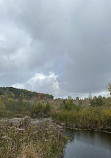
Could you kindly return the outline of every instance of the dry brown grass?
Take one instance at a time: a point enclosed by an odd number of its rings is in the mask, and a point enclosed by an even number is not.
[[[46,121],[34,125],[30,125],[23,129],[22,128],[20,129],[10,126],[10,124],[6,123],[0,124],[0,158],[58,158],[61,153],[64,147],[66,140],[66,139],[63,135],[61,129],[55,124],[51,121]]]
[[[29,146],[25,146],[25,144],[22,148],[22,150],[20,156],[17,158],[38,158],[38,156],[34,148],[33,142],[32,144],[31,142]]]

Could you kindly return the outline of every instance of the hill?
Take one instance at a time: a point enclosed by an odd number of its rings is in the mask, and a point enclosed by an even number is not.
[[[21,89],[10,87],[0,87],[0,95],[5,95],[11,98],[18,98],[22,97],[26,99],[31,99],[35,97],[37,97],[39,99],[53,99],[53,96],[48,94],[40,93],[29,91],[25,89]]]

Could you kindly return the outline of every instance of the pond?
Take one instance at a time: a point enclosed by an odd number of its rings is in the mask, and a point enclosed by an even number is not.
[[[64,158],[111,158],[111,133],[99,132],[83,130],[68,130],[67,129],[66,134],[70,139],[66,145],[66,146],[64,150]]]

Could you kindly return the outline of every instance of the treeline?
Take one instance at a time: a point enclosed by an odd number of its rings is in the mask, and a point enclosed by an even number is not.
[[[98,103],[97,99],[96,101],[92,103],[94,104],[87,106],[78,106],[73,103],[73,101],[68,101],[63,103],[62,108],[61,110],[57,110],[57,111],[52,113],[52,118],[57,122],[61,123],[65,123],[67,127],[76,128],[81,128],[94,129],[107,130],[111,131],[111,106],[107,106],[107,105],[102,106],[102,105]],[[94,100],[90,100],[93,101],[94,101]]]
[[[59,101],[68,102],[72,101],[73,104],[80,106],[111,106],[111,97],[106,98],[101,96],[96,97],[98,96],[93,96],[95,97],[81,99],[78,97],[75,99],[60,99],[60,98],[55,100]]]
[[[10,87],[0,87],[0,95],[4,95],[10,98],[22,98],[20,97],[27,99],[31,99],[35,97],[41,99],[45,98],[46,99],[53,99],[53,96],[48,94],[34,92],[23,89],[21,89]]]

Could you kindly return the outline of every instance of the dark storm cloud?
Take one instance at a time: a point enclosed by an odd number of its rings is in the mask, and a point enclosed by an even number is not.
[[[1,0],[0,5],[0,69],[2,78],[7,76],[8,82],[6,80],[6,84],[10,85],[14,84],[18,86],[24,86],[28,89],[28,85],[25,81],[27,82],[37,75],[36,81],[40,82],[40,87],[34,89],[43,91],[41,87],[41,83],[44,84],[44,80],[39,80],[38,77],[43,76],[48,79],[46,84],[49,85],[49,81],[54,85],[52,89],[53,91],[55,86],[55,90],[59,92],[53,93],[57,95],[63,96],[59,93],[65,93],[62,95],[67,95],[77,93],[83,94],[91,92],[94,93],[98,93],[106,90],[106,85],[111,79],[111,33],[111,2],[103,0],[74,0],[76,1],[70,0],[32,0]],[[15,73],[19,78],[15,78],[12,84],[10,75]],[[45,91],[53,92],[48,90],[47,85]],[[7,71],[5,75],[3,75],[3,71]],[[52,72],[53,76],[52,74],[51,78],[49,72]],[[1,80],[1,85],[4,84]],[[36,83],[34,79],[34,85]],[[57,78],[55,74],[57,74]]]

